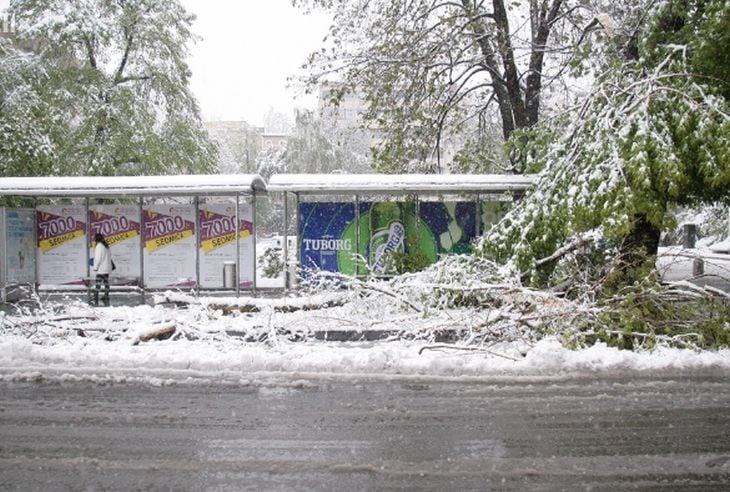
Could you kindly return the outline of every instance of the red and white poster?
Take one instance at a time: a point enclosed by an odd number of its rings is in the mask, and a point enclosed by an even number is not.
[[[235,262],[237,246],[236,241],[236,233],[238,233],[239,266],[240,270],[239,280],[241,288],[249,288],[253,286],[254,263],[253,250],[253,211],[251,206],[247,204],[239,204],[238,227],[236,227],[236,204],[208,204],[201,207],[199,211],[199,236],[200,282],[203,288],[220,288],[224,287],[223,274],[223,267],[225,262]]]
[[[139,277],[141,273],[140,254],[141,229],[139,207],[135,205],[92,205],[89,210],[89,235],[90,259],[94,256],[94,238],[97,233],[103,234],[110,247],[111,252],[116,268],[112,275],[123,277]]]
[[[173,287],[186,288],[196,287],[196,279],[195,208],[191,205],[167,205],[149,205],[143,209],[144,273],[144,282],[146,287],[157,288]]]
[[[56,285],[83,284],[87,273],[87,263],[85,207],[74,205],[45,205],[37,207],[36,212],[38,263],[38,282],[43,285]]]

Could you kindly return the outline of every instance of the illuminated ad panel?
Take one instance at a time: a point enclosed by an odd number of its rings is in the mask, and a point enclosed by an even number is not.
[[[34,233],[36,228],[34,219],[35,209],[6,209],[2,209],[5,235],[2,249],[4,256],[4,267],[2,282],[9,284],[35,283],[35,254]]]
[[[355,207],[354,203],[324,202],[306,202],[299,204],[299,228],[300,266],[305,272],[313,270],[324,270],[351,275],[355,273],[356,260],[355,221]]]
[[[63,285],[84,284],[84,279],[87,271],[86,258],[86,236],[85,207],[70,205],[45,205],[36,207],[36,216],[38,265],[38,283],[45,285]]]
[[[254,265],[253,218],[253,207],[249,204],[240,204],[239,209],[239,222],[236,228],[236,204],[208,204],[201,207],[199,211],[199,237],[198,241],[200,264],[200,283],[203,288],[220,288],[224,287],[223,276],[223,266],[225,262],[235,262],[236,254],[236,233],[238,233],[239,262],[240,270],[239,280],[241,288],[249,288],[253,286]]]
[[[334,271],[347,275],[363,275],[369,272],[378,275],[387,275],[395,273],[393,257],[399,254],[419,256],[424,264],[434,263],[440,254],[471,252],[476,229],[476,202],[421,202],[417,208],[415,202],[390,202],[364,202],[360,204],[359,233],[355,216],[355,205],[351,203],[306,202],[299,205],[300,258],[303,269]]]
[[[141,273],[140,256],[141,229],[138,205],[94,205],[90,206],[88,219],[90,232],[88,240],[90,250],[89,257],[93,259],[95,246],[94,239],[97,233],[103,234],[110,247],[112,258],[117,268],[112,275],[124,277],[139,277]]]
[[[151,205],[143,208],[143,219],[142,230],[144,249],[144,276],[145,286],[153,288],[175,287],[184,288],[190,288],[196,285],[196,271],[195,210],[192,205],[168,205]]]

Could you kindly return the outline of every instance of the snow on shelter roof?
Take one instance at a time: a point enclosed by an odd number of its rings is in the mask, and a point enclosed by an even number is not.
[[[236,193],[253,194],[266,191],[266,184],[259,175],[230,174],[232,175],[181,175],[159,176],[78,176],[36,177],[16,177],[0,178],[0,195],[28,196],[75,197],[149,196],[196,195],[231,195]]]
[[[275,174],[270,178],[267,189],[271,192],[281,191],[301,193],[319,194],[332,193],[338,194],[347,193],[485,193],[511,191],[524,191],[531,187],[534,181],[533,176],[521,175],[474,174],[447,174],[443,175],[427,174]]]

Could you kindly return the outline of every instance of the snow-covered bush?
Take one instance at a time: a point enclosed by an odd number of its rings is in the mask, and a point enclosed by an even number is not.
[[[276,278],[283,272],[284,264],[281,248],[273,247],[269,247],[264,251],[263,255],[258,258],[258,264],[261,269],[262,267],[263,274],[268,278]]]

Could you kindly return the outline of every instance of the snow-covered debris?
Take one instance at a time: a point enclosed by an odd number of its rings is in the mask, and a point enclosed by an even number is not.
[[[522,288],[514,278],[485,261],[455,257],[419,273],[384,281],[342,283],[340,289],[287,296],[281,299],[201,297],[169,292],[157,296],[155,305],[92,307],[76,299],[40,303],[32,309],[9,305],[0,317],[0,375],[2,379],[106,377],[152,381],[248,380],[272,375],[326,377],[445,377],[449,378],[512,377],[560,377],[568,375],[654,371],[691,371],[730,374],[730,350],[704,351],[672,348],[658,343],[650,350],[622,351],[597,342],[588,348],[569,350],[559,334],[551,335],[550,320],[570,320],[587,308],[549,293]],[[336,342],[319,335],[344,331],[362,335],[351,338],[358,341]],[[364,335],[374,333],[384,334],[376,342]],[[472,267],[479,275],[464,274]]]
[[[710,251],[717,253],[723,253],[727,254],[730,253],[730,238],[727,238],[724,240],[716,243],[709,246]]]
[[[517,340],[482,346],[483,350],[459,350],[460,345],[438,346],[427,340],[396,340],[372,342],[345,343],[310,340],[295,342],[282,337],[273,338],[264,343],[252,343],[226,333],[232,326],[277,325],[316,331],[324,324],[368,323],[363,314],[359,319],[341,319],[342,313],[319,314],[285,313],[243,314],[219,317],[202,315],[202,309],[159,308],[154,306],[89,308],[79,304],[67,304],[66,318],[47,322],[25,315],[3,315],[0,339],[0,379],[19,380],[30,378],[75,378],[104,374],[121,380],[141,378],[149,381],[244,380],[276,374],[333,376],[362,375],[375,376],[472,378],[502,376],[556,377],[566,375],[675,370],[730,374],[730,351],[696,351],[665,348],[640,352],[620,351],[600,343],[586,349],[574,351],[566,349],[557,339],[549,337],[533,343]],[[140,326],[150,326],[150,320],[165,317],[187,335],[133,345],[130,341],[139,334]],[[436,324],[437,320],[425,321],[416,316],[399,320],[410,325]],[[457,322],[457,316],[469,316],[463,312],[437,317],[440,322]],[[118,337],[115,332],[126,328],[134,336]],[[34,333],[18,331],[22,325]]]

